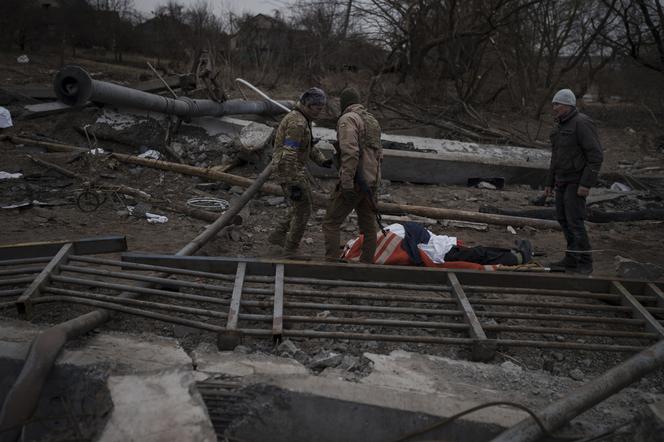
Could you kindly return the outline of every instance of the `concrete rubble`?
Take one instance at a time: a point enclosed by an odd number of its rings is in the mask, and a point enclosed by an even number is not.
[[[97,386],[73,390],[65,384],[52,388],[42,396],[41,403],[47,404],[63,394],[72,402],[89,402],[88,414],[98,414],[95,425],[84,430],[88,436],[100,441],[146,440],[213,441],[216,437],[209,412],[224,413],[224,404],[204,402],[195,385],[219,379],[232,379],[237,393],[246,396],[244,417],[229,423],[226,436],[246,440],[261,440],[269,434],[272,440],[361,440],[376,441],[389,440],[479,404],[495,401],[515,402],[535,410],[564,395],[580,384],[579,380],[554,376],[542,371],[528,371],[508,360],[500,365],[467,362],[398,350],[387,354],[364,353],[370,362],[370,373],[355,382],[346,381],[341,374],[352,367],[353,359],[329,352],[313,358],[306,367],[292,357],[300,350],[292,341],[284,341],[275,350],[285,358],[239,348],[232,352],[220,352],[210,345],[201,344],[189,356],[173,339],[103,333],[84,338],[63,352],[55,368],[56,378],[64,371],[77,373],[78,384]],[[559,435],[570,436],[606,430],[636,412],[639,416],[639,428],[664,428],[661,403],[664,397],[629,387],[579,418]],[[524,412],[507,406],[498,406],[465,416],[436,435],[452,441],[462,433],[467,440],[485,440],[522,419]],[[8,381],[19,368],[30,341],[40,328],[22,322],[6,321],[0,327],[0,367]],[[0,393],[10,387],[6,381],[0,384]],[[638,408],[640,401],[650,406]],[[26,434],[34,430],[28,424]]]

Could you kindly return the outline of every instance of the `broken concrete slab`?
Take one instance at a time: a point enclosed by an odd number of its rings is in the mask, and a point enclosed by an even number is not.
[[[259,161],[263,151],[272,138],[275,129],[269,126],[259,123],[253,122],[242,129],[238,137],[239,150],[238,155],[242,160],[253,162]]]
[[[193,387],[195,378],[191,370],[173,369],[152,374],[112,376],[108,379],[108,387],[114,403],[114,410],[98,441],[103,442],[122,442],[130,440],[155,441],[170,440],[200,442],[218,440],[211,425],[201,397]]]
[[[305,375],[309,373],[306,368],[298,362],[288,358],[275,357],[270,355],[256,354],[247,355],[235,352],[212,352],[206,351],[205,347],[198,347],[192,354],[193,359],[198,371],[205,373],[222,373],[231,376],[250,376],[255,375],[276,376]]]
[[[76,416],[78,425],[58,419],[51,425],[40,421],[26,425],[25,430],[29,440],[39,440],[44,431],[51,437],[60,439],[79,439],[107,441],[146,440],[217,441],[216,436],[201,398],[194,388],[193,366],[191,360],[175,340],[151,336],[147,339],[119,334],[99,334],[85,338],[85,345],[63,350],[42,392],[37,410],[37,416]],[[0,397],[5,397],[19,373],[31,341],[43,328],[22,322],[5,320],[0,327]]]
[[[465,186],[469,177],[486,176],[497,176],[504,177],[507,183],[540,184],[548,168],[550,160],[550,151],[513,146],[482,145],[475,143],[421,137],[387,134],[383,133],[381,140],[387,144],[411,144],[416,148],[412,151],[383,148],[382,177],[389,180],[422,183],[456,184]],[[322,140],[332,141],[336,139],[336,131],[321,127],[313,127],[313,136]],[[239,130],[252,122],[235,118],[223,117],[220,125],[235,125]],[[337,171],[310,165],[310,170],[315,176],[328,177],[336,176]],[[334,154],[334,150],[329,143],[319,143],[319,147],[328,158]]]

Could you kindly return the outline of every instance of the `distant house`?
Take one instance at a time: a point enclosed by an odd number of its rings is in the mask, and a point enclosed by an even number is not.
[[[255,54],[257,55],[270,52],[280,48],[286,47],[288,40],[289,28],[284,22],[275,18],[262,14],[258,14],[242,23],[238,31],[231,37],[230,44],[231,50]]]

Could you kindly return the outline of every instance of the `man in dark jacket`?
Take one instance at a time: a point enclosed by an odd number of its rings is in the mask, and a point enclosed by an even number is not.
[[[552,153],[550,167],[545,186],[545,195],[551,196],[555,189],[555,199],[557,219],[562,228],[567,244],[566,252],[563,259],[550,265],[554,267],[562,267],[567,271],[589,274],[593,271],[590,241],[584,223],[586,212],[586,199],[591,187],[595,185],[603,159],[602,147],[592,120],[587,116],[579,112],[576,107],[576,97],[570,89],[562,89],[555,94],[552,101],[556,125],[551,134]]]

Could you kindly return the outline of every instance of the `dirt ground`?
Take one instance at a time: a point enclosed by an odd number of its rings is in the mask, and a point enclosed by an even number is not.
[[[130,251],[175,253],[204,229],[207,223],[184,215],[156,209],[151,211],[169,217],[166,224],[150,224],[144,219],[129,216],[124,206],[109,200],[95,211],[86,213],[77,208],[75,201],[83,186],[78,180],[66,177],[32,162],[27,155],[33,155],[84,175],[102,177],[107,183],[134,187],[161,199],[185,204],[188,199],[198,196],[213,196],[230,201],[243,190],[222,183],[200,186],[206,182],[197,178],[68,153],[46,153],[43,149],[0,141],[0,171],[23,173],[23,179],[0,181],[0,206],[26,201],[38,200],[50,205],[0,210],[0,245],[27,242],[113,235],[126,235]],[[621,119],[615,116],[622,111],[590,106],[585,111],[596,119],[606,158],[602,171],[643,176],[664,175],[664,150],[657,144],[662,131],[649,118]],[[381,186],[381,201],[476,211],[484,204],[508,209],[535,209],[530,200],[542,194],[542,189],[510,185],[501,191],[451,186],[387,182]],[[617,274],[615,257],[620,256],[644,263],[664,264],[664,220],[595,224],[589,229],[595,260],[595,276],[613,276]],[[208,243],[198,254],[255,257],[271,256],[266,239],[274,225],[274,219],[286,206],[269,195],[260,195],[249,204],[249,215],[241,226],[236,226]],[[537,261],[544,263],[559,259],[565,249],[561,231],[530,228],[516,228],[516,234],[510,233],[506,227],[490,225],[485,232],[439,224],[428,226],[435,233],[456,236],[469,245],[512,246],[516,238],[529,238],[534,245]],[[60,115],[29,120],[16,119],[14,128],[7,132],[14,135],[39,136],[65,143],[86,145],[85,137],[74,130],[72,126],[96,119],[97,109],[87,109]],[[28,65],[17,65],[14,54],[1,54],[0,59],[0,88],[19,85],[48,84],[58,66],[53,58],[34,56]],[[588,375],[601,373],[620,358],[562,352],[563,356],[557,357],[560,375],[579,367]],[[641,208],[663,208],[664,188],[659,188],[643,194],[638,200],[627,198],[601,203],[597,207],[603,210],[629,210]],[[146,71],[137,69],[76,60],[98,79],[134,82]],[[314,259],[323,257],[323,240],[321,225],[324,210],[318,209],[312,217],[301,246],[301,253]],[[499,358],[497,362],[516,361],[528,369],[541,369],[549,355],[539,351],[537,357],[531,357],[529,349]],[[360,356],[362,351],[387,352],[399,346],[343,343],[337,350]],[[656,393],[664,392],[661,374],[644,380],[640,388]],[[233,170],[234,174],[254,178],[259,172],[258,167],[250,164]],[[342,241],[357,236],[355,220],[343,225]],[[100,141],[100,147],[135,154],[131,147]],[[154,332],[170,336],[177,335],[170,326],[155,323]],[[308,354],[315,354],[320,348],[321,342],[299,343]],[[56,311],[41,316],[40,322],[58,322],[61,318]],[[18,111],[23,103],[4,97],[5,107]],[[257,351],[276,352],[269,345],[256,342],[253,348]],[[207,162],[222,161],[223,151],[208,154]],[[319,180],[323,191],[329,191],[334,184],[332,180]],[[125,322],[114,329],[132,331],[131,322]],[[407,345],[406,350],[427,351],[416,345]],[[497,125],[505,116],[495,115],[491,121]],[[292,98],[287,91],[283,97],[276,91],[274,98]],[[187,342],[183,339],[185,347],[192,348],[199,342]],[[456,352],[448,351],[440,354],[456,357]],[[5,311],[1,315],[14,316],[13,312]],[[334,349],[336,344],[329,342],[327,348]],[[609,187],[613,182],[606,181],[601,184]]]

